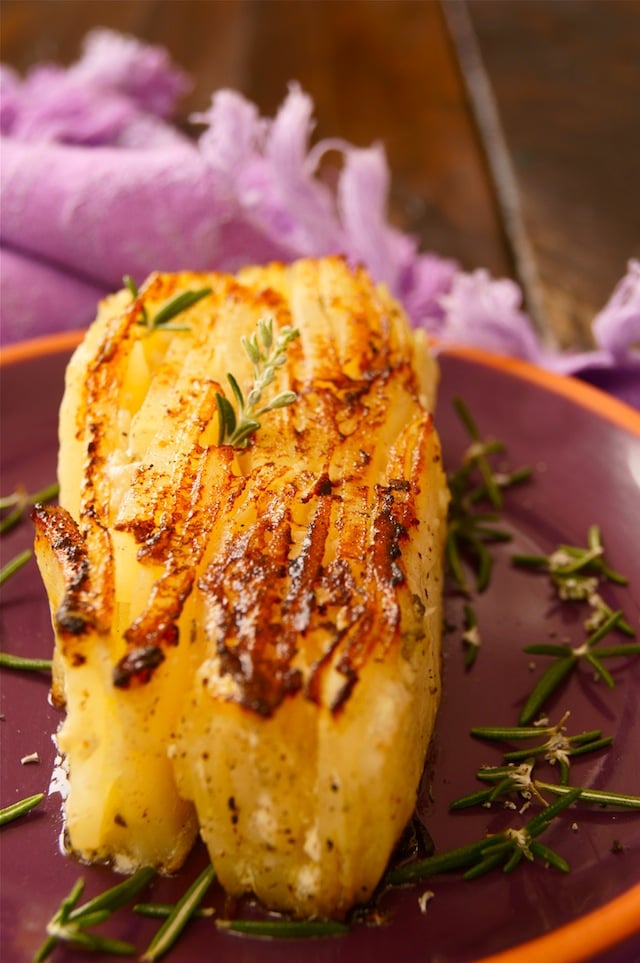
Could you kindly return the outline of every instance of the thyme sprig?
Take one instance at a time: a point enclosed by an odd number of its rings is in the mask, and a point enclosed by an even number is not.
[[[567,872],[571,869],[565,859],[537,839],[558,815],[582,796],[582,789],[573,787],[552,803],[537,813],[526,823],[518,829],[510,828],[467,845],[395,868],[386,874],[384,882],[390,886],[421,881],[442,873],[464,870],[463,879],[468,880],[477,878],[502,865],[504,872],[511,872],[524,858],[531,862],[537,858],[563,872]]]
[[[0,827],[24,815],[38,805],[44,798],[44,793],[41,792],[22,799],[0,810]]]
[[[173,325],[169,323],[177,316],[212,292],[210,286],[206,288],[183,291],[167,301],[151,316],[141,301],[139,308],[139,317],[137,323],[147,329],[149,334],[159,329],[175,331],[185,331],[190,329],[185,325]],[[124,285],[130,292],[135,301],[140,299],[140,291],[134,280],[128,275],[124,275],[123,280]]]
[[[518,720],[521,725],[528,725],[534,720],[541,709],[555,691],[583,660],[587,662],[595,672],[597,677],[601,678],[610,689],[615,687],[614,678],[603,663],[602,659],[640,655],[640,643],[627,643],[615,645],[600,645],[613,629],[618,627],[623,615],[621,609],[613,612],[586,639],[581,645],[576,646],[541,643],[526,646],[523,651],[529,654],[548,656],[554,659],[550,666],[543,672],[526,700]]]
[[[246,337],[241,338],[242,345],[253,366],[254,381],[246,397],[233,374],[228,373],[227,378],[237,406],[237,412],[224,394],[216,393],[219,421],[218,445],[229,445],[241,449],[246,447],[250,438],[261,426],[260,418],[268,412],[291,405],[296,401],[297,395],[292,391],[282,391],[265,404],[261,404],[263,392],[275,379],[278,369],[285,364],[289,344],[299,336],[299,330],[285,325],[274,339],[273,322],[272,318],[263,318],[258,321],[257,330],[250,338]]]
[[[108,919],[113,912],[130,901],[148,884],[155,874],[153,869],[146,867],[139,870],[123,882],[107,890],[80,906],[77,905],[84,890],[84,880],[80,879],[75,883],[67,897],[63,899],[58,909],[47,925],[47,937],[34,957],[34,963],[42,963],[55,949],[60,942],[85,950],[100,951],[123,956],[135,955],[137,951],[133,944],[95,934],[87,931]]]
[[[24,517],[27,510],[37,503],[45,503],[57,497],[59,490],[59,486],[56,482],[30,494],[23,486],[18,486],[12,494],[0,498],[0,512],[7,512],[0,522],[0,535],[5,534],[17,525]]]
[[[445,550],[449,571],[457,588],[466,596],[471,595],[464,562],[471,567],[475,580],[475,591],[484,592],[490,583],[493,563],[488,546],[493,543],[511,541],[511,534],[500,525],[504,491],[529,479],[532,473],[531,468],[523,468],[511,473],[500,472],[493,466],[493,455],[505,452],[505,445],[497,440],[483,438],[475,421],[465,404],[459,397],[454,397],[453,403],[455,410],[470,436],[471,443],[464,456],[462,466],[448,475],[450,498],[447,536]],[[487,503],[490,510],[482,509],[481,503]]]

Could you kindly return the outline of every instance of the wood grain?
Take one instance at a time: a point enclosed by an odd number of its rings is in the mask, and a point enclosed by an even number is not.
[[[588,343],[588,327],[594,311],[602,306],[631,256],[640,257],[640,6],[637,2],[521,0],[517,3],[476,0],[469,7],[488,74],[492,82],[521,193],[525,220],[543,281],[544,310],[549,323],[564,344]]]

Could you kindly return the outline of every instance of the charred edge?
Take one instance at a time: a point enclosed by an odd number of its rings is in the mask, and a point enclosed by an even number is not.
[[[179,642],[179,630],[174,621],[162,620],[149,624],[148,620],[141,618],[127,629],[124,634],[125,641],[130,645],[132,651],[138,651],[144,648],[154,648],[163,649],[177,646]],[[180,614],[186,593],[183,593],[175,614],[176,619]],[[140,640],[145,640],[146,645],[141,645]]]
[[[408,536],[407,529],[394,516],[389,505],[387,503],[379,513],[374,524],[374,563],[376,568],[383,576],[385,581],[395,586],[404,582],[405,576],[397,561],[401,556],[402,552],[400,541]]]
[[[328,496],[332,494],[333,484],[327,473],[323,472],[318,478],[312,488],[301,497],[301,502],[304,504],[308,503],[313,497],[317,497]]]
[[[218,644],[221,674],[230,674],[240,688],[242,694],[233,700],[246,709],[251,711],[264,718],[269,718],[288,696],[293,696],[302,689],[303,679],[301,671],[288,665],[275,665],[271,663],[263,667],[259,664],[254,664],[251,676],[247,675],[238,655],[223,644]]]
[[[348,700],[359,678],[357,671],[347,658],[340,660],[336,667],[337,671],[344,675],[346,680],[333,700],[330,706],[330,710],[333,715],[338,714]]]
[[[84,614],[80,614],[82,607],[79,600],[89,583],[89,562],[85,544],[75,522],[63,507],[57,506],[45,506],[39,503],[32,508],[31,517],[37,529],[48,542],[49,546],[62,568],[65,584],[65,592],[63,600],[54,616],[55,629],[62,635],[77,638],[88,633],[95,627],[93,621]]]
[[[319,705],[321,700],[321,684],[323,674],[336,650],[347,634],[351,626],[339,631],[333,623],[323,622],[321,627],[333,633],[331,640],[322,656],[314,662],[311,668],[305,688],[305,697],[310,701]]]
[[[63,602],[55,615],[55,625],[59,635],[70,636],[77,638],[88,633],[93,627],[88,619],[71,611],[67,603]]]
[[[113,671],[113,683],[115,687],[126,689],[133,684],[143,685],[148,683],[152,677],[154,671],[165,659],[163,651],[157,646],[151,645],[137,648],[126,654],[119,662]]]

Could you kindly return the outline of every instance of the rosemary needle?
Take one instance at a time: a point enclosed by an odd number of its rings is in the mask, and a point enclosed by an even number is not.
[[[147,949],[141,956],[141,960],[150,963],[159,959],[168,952],[198,908],[207,891],[215,878],[215,870],[210,864],[200,874],[177,903],[158,931]]]
[[[169,322],[179,314],[183,312],[211,293],[211,287],[207,287],[197,290],[189,290],[181,292],[163,304],[153,316],[149,316],[144,303],[140,303],[138,324],[147,328],[150,334],[160,328],[165,330],[178,331],[188,330],[188,326],[170,326]],[[126,274],[123,278],[123,283],[130,292],[134,300],[139,300],[140,292],[132,277]]]
[[[0,522],[0,534],[5,534],[21,521],[27,508],[38,503],[48,502],[57,496],[59,489],[57,481],[33,493],[29,493],[20,486],[11,495],[0,498],[0,510],[13,509]]]
[[[399,867],[387,873],[384,882],[393,885],[420,881],[441,873],[464,869],[463,879],[471,881],[503,863],[503,872],[510,872],[520,861],[522,857],[531,860],[536,856],[567,873],[569,865],[557,854],[537,842],[536,837],[544,831],[555,817],[581,796],[582,789],[575,787],[567,787],[567,791],[517,830],[509,829],[465,846],[461,847]]]
[[[136,954],[136,947],[129,943],[88,932],[90,928],[106,920],[114,911],[127,903],[144,888],[155,874],[154,870],[148,867],[143,867],[123,882],[107,890],[80,906],[76,906],[84,889],[84,879],[77,880],[69,894],[62,901],[58,909],[47,925],[47,937],[34,957],[34,963],[42,963],[55,949],[59,941],[83,949],[110,953],[114,955],[131,956]]]
[[[248,935],[256,936],[295,939],[302,939],[314,937],[327,937],[344,935],[349,932],[349,926],[340,922],[327,920],[238,920],[216,920],[216,926],[221,930]]]
[[[175,912],[175,903],[152,903],[146,902],[134,904],[133,910],[139,915],[151,918],[160,919],[165,919]],[[211,917],[215,912],[214,907],[199,907],[191,914],[192,918],[202,918]]]
[[[640,643],[629,643],[621,645],[603,646],[599,644],[611,630],[617,627],[623,615],[621,609],[611,613],[605,620],[585,641],[582,645],[575,648],[545,644],[526,646],[525,653],[551,656],[557,658],[541,675],[525,702],[519,720],[522,725],[527,725],[534,720],[539,711],[553,693],[583,658],[587,661],[609,687],[613,688],[615,684],[613,678],[603,665],[600,659],[623,656],[635,656],[640,654]]]
[[[625,808],[640,811],[640,796],[594,789],[582,788],[580,795],[580,801],[599,805],[603,807],[611,806]],[[539,790],[543,790],[557,796],[562,796],[572,791],[572,787],[567,785],[544,782],[540,780],[535,780],[536,785]]]
[[[0,810],[0,827],[20,817],[28,812],[40,803],[44,798],[44,793],[38,793],[22,799]]]

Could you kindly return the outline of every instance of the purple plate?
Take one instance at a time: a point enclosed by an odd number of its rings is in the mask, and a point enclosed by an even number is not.
[[[533,667],[522,646],[561,635],[577,643],[584,638],[576,615],[553,604],[545,578],[512,567],[511,552],[549,553],[559,542],[584,543],[590,523],[600,524],[610,564],[630,577],[629,587],[607,587],[606,602],[622,609],[635,627],[640,619],[640,415],[586,385],[542,373],[526,365],[470,351],[443,355],[438,421],[448,467],[458,467],[468,441],[450,402],[455,393],[464,398],[483,431],[506,442],[509,466],[532,465],[535,480],[508,494],[504,515],[514,540],[496,550],[493,583],[476,604],[483,641],[474,669],[464,672],[459,599],[449,599],[448,619],[455,627],[444,638],[444,695],[419,806],[438,851],[464,844],[521,819],[497,807],[450,814],[449,802],[480,787],[474,775],[480,765],[501,762],[501,748],[470,738],[471,725],[516,725],[521,704],[546,661],[540,656]],[[356,924],[346,937],[291,942],[240,937],[218,932],[209,920],[193,921],[168,958],[174,963],[208,959],[236,963],[365,963],[400,959],[407,963],[462,963],[492,956],[511,963],[597,959],[636,960],[640,930],[640,814],[576,808],[554,823],[542,839],[568,859],[573,871],[566,875],[538,864],[520,866],[509,876],[497,871],[471,883],[453,875],[386,893],[380,899],[381,925]],[[83,867],[59,853],[59,797],[53,795],[26,816],[2,829],[2,958],[8,963],[28,962],[44,938],[45,924],[78,877],[85,878],[88,897],[115,883],[117,878],[105,867]],[[21,484],[34,491],[55,478],[57,411],[72,340],[65,336],[8,349],[2,371],[2,494]],[[640,795],[640,660],[608,660],[617,684],[612,691],[579,670],[547,708],[553,722],[570,709],[569,733],[596,728],[615,737],[612,749],[578,758],[571,768],[573,783]],[[48,678],[2,670],[2,807],[48,787],[54,754],[51,736],[61,717],[48,703]],[[47,601],[33,560],[2,587],[2,649],[21,654],[48,658],[52,640]],[[122,909],[104,929],[145,949],[159,924]],[[156,881],[144,898],[176,900],[203,864],[203,852],[197,848],[178,877]],[[32,542],[29,521],[1,540],[4,561]],[[87,954],[57,949],[53,961],[88,960]],[[224,913],[223,895],[212,889],[207,901]],[[422,913],[418,898],[428,889],[435,894]],[[39,763],[20,762],[36,751]]]

